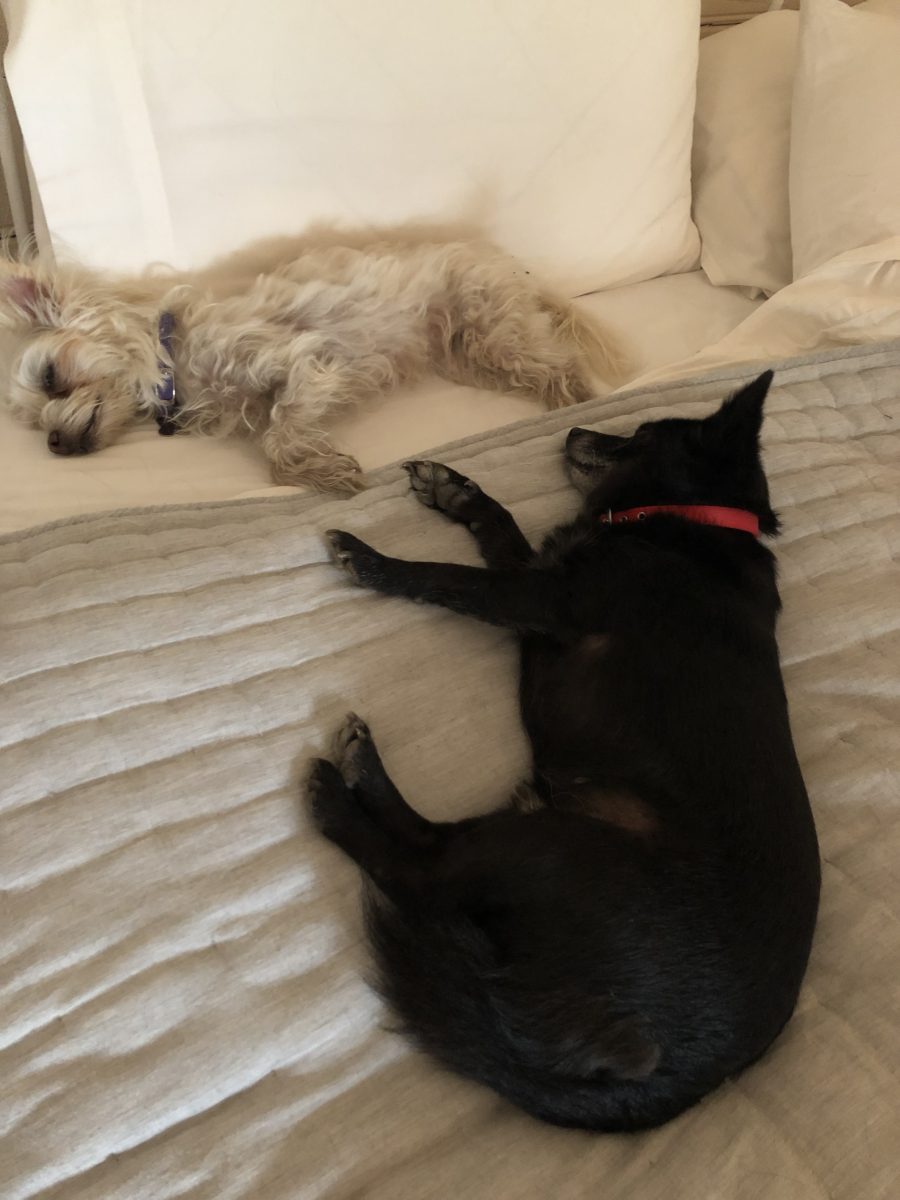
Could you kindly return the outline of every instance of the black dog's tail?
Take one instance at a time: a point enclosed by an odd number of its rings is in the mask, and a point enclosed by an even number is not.
[[[612,1012],[608,1001],[567,988],[554,991],[530,985],[527,975],[498,960],[495,947],[478,914],[421,904],[402,904],[372,892],[367,906],[368,928],[379,971],[378,988],[400,1019],[403,1032],[447,1067],[490,1088],[533,1115],[554,1124],[600,1131],[632,1131],[662,1124],[699,1099],[702,1093],[672,1095],[671,1081],[655,1074],[661,1052],[637,1018]]]

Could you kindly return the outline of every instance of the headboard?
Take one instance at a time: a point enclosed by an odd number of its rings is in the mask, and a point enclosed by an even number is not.
[[[798,9],[801,0],[702,0],[701,11],[701,36],[703,36],[767,11],[783,9]],[[856,4],[861,0],[844,0],[845,3]]]

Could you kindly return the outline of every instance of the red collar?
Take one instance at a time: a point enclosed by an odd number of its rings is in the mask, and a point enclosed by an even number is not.
[[[643,520],[652,515],[663,514],[676,515],[693,522],[733,529],[750,533],[755,537],[759,537],[759,519],[755,514],[746,510],[712,505],[648,505],[614,512],[610,509],[599,518],[602,524],[617,524]]]

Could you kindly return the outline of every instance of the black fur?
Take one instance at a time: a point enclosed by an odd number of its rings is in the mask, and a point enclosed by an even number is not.
[[[373,882],[368,922],[385,995],[417,1042],[441,1061],[549,1122],[598,1130],[636,1130],[668,1121],[761,1055],[791,1016],[806,967],[818,905],[819,859],[813,819],[793,747],[775,637],[779,601],[772,553],[749,534],[664,515],[610,528],[599,521],[603,512],[642,504],[703,503],[752,509],[768,533],[776,530],[757,442],[771,373],[765,373],[703,421],[667,420],[644,424],[630,439],[573,429],[566,443],[567,468],[586,496],[583,513],[533,552],[508,513],[470,481],[435,463],[407,463],[413,489],[422,502],[469,526],[483,553],[488,569],[388,559],[347,533],[329,533],[334,557],[359,583],[388,594],[429,601],[517,631],[521,639],[521,709],[533,751],[533,774],[503,810],[459,823],[432,824],[407,805],[388,778],[365,724],[352,716],[339,733],[334,762],[315,761],[309,783],[314,816],[323,833],[353,858]]]

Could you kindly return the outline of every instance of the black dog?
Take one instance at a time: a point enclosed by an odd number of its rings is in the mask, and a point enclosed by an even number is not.
[[[599,1130],[633,1130],[664,1123],[759,1057],[790,1019],[807,963],[818,905],[819,859],[813,819],[794,750],[775,637],[779,601],[773,556],[753,534],[777,532],[757,443],[771,372],[765,373],[704,420],[670,419],[644,424],[628,439],[574,428],[566,441],[566,464],[587,502],[575,522],[557,530],[535,554],[507,512],[471,482],[446,467],[424,461],[406,464],[416,497],[472,530],[488,568],[389,559],[345,532],[329,532],[334,558],[358,583],[386,594],[430,602],[514,630],[521,639],[521,710],[533,752],[533,774],[503,810],[459,823],[430,823],[411,809],[388,779],[365,724],[351,716],[338,737],[336,764],[317,759],[308,785],[317,826],[374,880],[369,924],[385,995],[417,1042],[444,1063],[550,1122]]]

